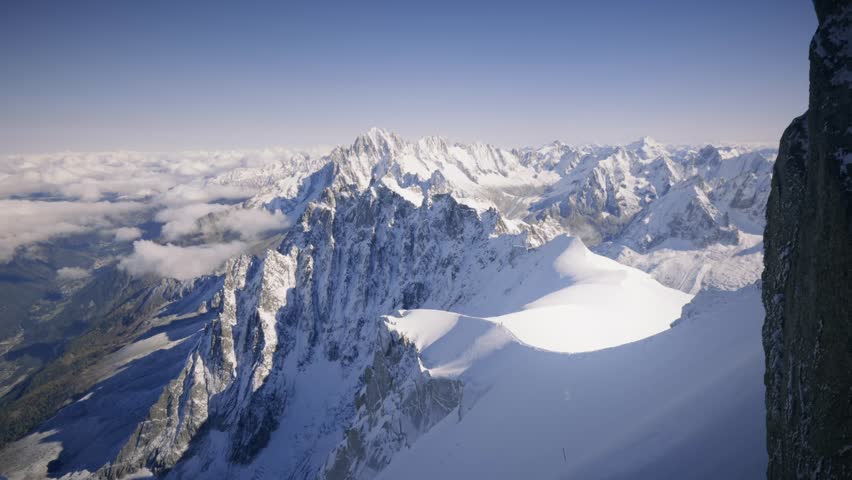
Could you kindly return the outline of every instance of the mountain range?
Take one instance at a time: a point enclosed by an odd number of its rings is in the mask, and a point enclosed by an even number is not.
[[[70,391],[54,397],[38,417],[0,450],[0,473],[11,478],[291,478],[360,479],[383,478],[585,478],[736,477],[761,475],[766,469],[760,287],[764,217],[776,150],[751,146],[681,146],[661,144],[647,137],[625,146],[553,144],[510,150],[482,144],[457,144],[436,136],[411,142],[383,129],[373,129],[324,155],[290,152],[258,164],[238,165],[197,179],[201,191],[216,192],[185,222],[156,210],[124,222],[140,234],[125,250],[93,253],[92,276],[78,278],[57,309],[106,308],[99,336],[83,332],[89,354]],[[14,413],[50,384],[31,370],[16,370],[18,377],[1,400]],[[196,266],[143,263],[149,249],[195,249],[176,262],[192,262],[224,244],[226,261]],[[3,362],[14,362],[24,345],[25,331],[8,340]],[[72,347],[45,367],[67,363]],[[24,261],[27,253],[18,249],[11,263]]]

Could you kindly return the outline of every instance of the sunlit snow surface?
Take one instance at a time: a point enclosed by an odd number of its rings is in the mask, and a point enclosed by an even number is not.
[[[760,337],[763,314],[758,287],[750,286],[735,292],[702,291],[686,309],[684,317],[674,328],[642,341],[590,353],[568,355],[538,350],[532,340],[543,339],[546,346],[566,349],[603,344],[598,327],[591,327],[595,335],[582,335],[589,343],[567,337],[567,327],[547,340],[544,329],[501,326],[489,320],[427,310],[412,311],[387,321],[421,347],[423,367],[436,376],[448,375],[462,379],[466,386],[459,414],[451,414],[411,446],[400,452],[378,478],[387,479],[483,478],[496,479],[537,478],[760,478],[765,474],[763,360]],[[574,323],[579,331],[595,321],[590,318]],[[520,333],[530,346],[512,337],[512,330]],[[545,321],[558,326],[558,316],[553,315]],[[612,345],[626,338],[612,336]]]
[[[542,247],[542,257],[554,256],[555,260],[532,271],[524,271],[521,279],[509,274],[493,280],[484,291],[489,293],[464,312],[471,316],[482,311],[481,317],[488,322],[503,326],[509,335],[530,346],[551,351],[575,353],[602,349],[638,340],[666,330],[680,314],[682,306],[692,299],[690,295],[661,285],[645,273],[592,253],[575,237],[561,237]],[[419,348],[425,348],[437,334],[453,329],[458,317],[448,313],[429,311],[410,311],[402,319],[390,319],[392,327],[414,339]],[[531,293],[551,290],[542,286],[554,283],[566,285],[542,296]],[[519,310],[505,313],[520,299],[529,300]],[[488,312],[501,312],[491,317]]]
[[[589,252],[581,243],[567,238],[567,247],[551,266],[559,277],[570,277],[572,284],[529,303],[516,313],[484,318],[433,310],[410,310],[386,319],[390,327],[412,340],[422,353],[422,366],[435,377],[459,378],[466,384],[461,408],[399,454],[379,479],[488,478],[758,478],[764,475],[766,460],[760,330],[763,316],[759,290],[754,284],[737,291],[702,291],[684,310],[683,316],[671,330],[668,322],[680,316],[680,309],[691,297],[662,286],[644,274]],[[511,293],[501,298],[511,304]],[[555,352],[589,352],[573,355]]]

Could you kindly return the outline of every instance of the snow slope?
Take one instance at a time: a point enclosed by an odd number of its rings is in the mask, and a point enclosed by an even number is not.
[[[532,252],[531,267],[503,270],[500,275],[478,279],[480,293],[466,304],[454,306],[459,312],[484,318],[503,326],[521,341],[540,348],[560,352],[584,352],[615,346],[644,338],[668,329],[671,322],[679,316],[682,306],[691,299],[690,295],[661,285],[647,274],[593,253],[576,237],[560,236]]]
[[[685,310],[684,318],[671,330],[635,343],[584,354],[568,355],[543,351],[519,342],[506,328],[486,320],[431,311],[412,311],[387,322],[421,348],[423,365],[434,377],[449,376],[464,381],[466,394],[457,414],[450,414],[409,448],[400,451],[378,479],[490,478],[495,479],[538,478],[761,478],[766,464],[763,394],[763,354],[759,340],[763,314],[758,288],[753,285],[734,292],[702,291]]]

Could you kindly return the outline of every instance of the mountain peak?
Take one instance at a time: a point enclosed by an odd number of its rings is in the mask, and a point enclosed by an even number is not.
[[[646,160],[649,160],[658,156],[664,150],[664,146],[649,136],[642,136],[636,141],[626,146],[627,150],[632,150],[638,153],[640,157]]]
[[[395,136],[395,134],[389,130],[379,127],[373,126],[364,134],[372,137],[376,137],[380,136],[385,137]]]
[[[635,148],[650,147],[658,147],[662,145],[650,136],[642,136],[637,140],[633,142],[627,146]]]
[[[449,141],[444,137],[436,135],[429,135],[421,138],[417,143],[419,147],[423,149],[442,152],[446,152],[450,145]]]
[[[378,151],[389,150],[393,150],[404,143],[403,139],[391,131],[377,127],[372,127],[366,132],[358,136],[354,142],[353,147],[358,150],[367,149],[373,149]]]

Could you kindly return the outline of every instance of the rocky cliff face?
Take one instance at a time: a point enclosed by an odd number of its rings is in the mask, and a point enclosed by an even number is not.
[[[767,225],[765,233],[765,263],[763,299],[767,314],[763,335],[766,358],[767,427],[769,458],[768,477],[773,478],[852,478],[852,183],[850,179],[852,160],[852,18],[852,7],[847,2],[816,0],[815,5],[820,25],[811,44],[810,96],[808,112],[790,125],[782,138],[767,209]]]
[[[402,308],[448,308],[466,298],[474,287],[467,279],[469,272],[511,261],[515,250],[525,251],[523,237],[508,236],[491,237],[501,221],[496,213],[478,213],[446,195],[437,195],[418,207],[381,185],[361,192],[330,188],[310,205],[276,251],[269,251],[264,258],[242,256],[229,262],[223,286],[210,305],[219,315],[207,327],[177,379],[171,382],[112,464],[99,473],[106,478],[119,478],[140,470],[186,478],[216,474],[251,463],[252,474],[272,474],[257,457],[277,431],[287,439],[287,451],[276,458],[275,467],[298,478],[369,478],[386,465],[395,451],[407,445],[453,410],[461,402],[461,384],[454,380],[434,379],[421,368],[416,348],[384,325],[380,317]]]

